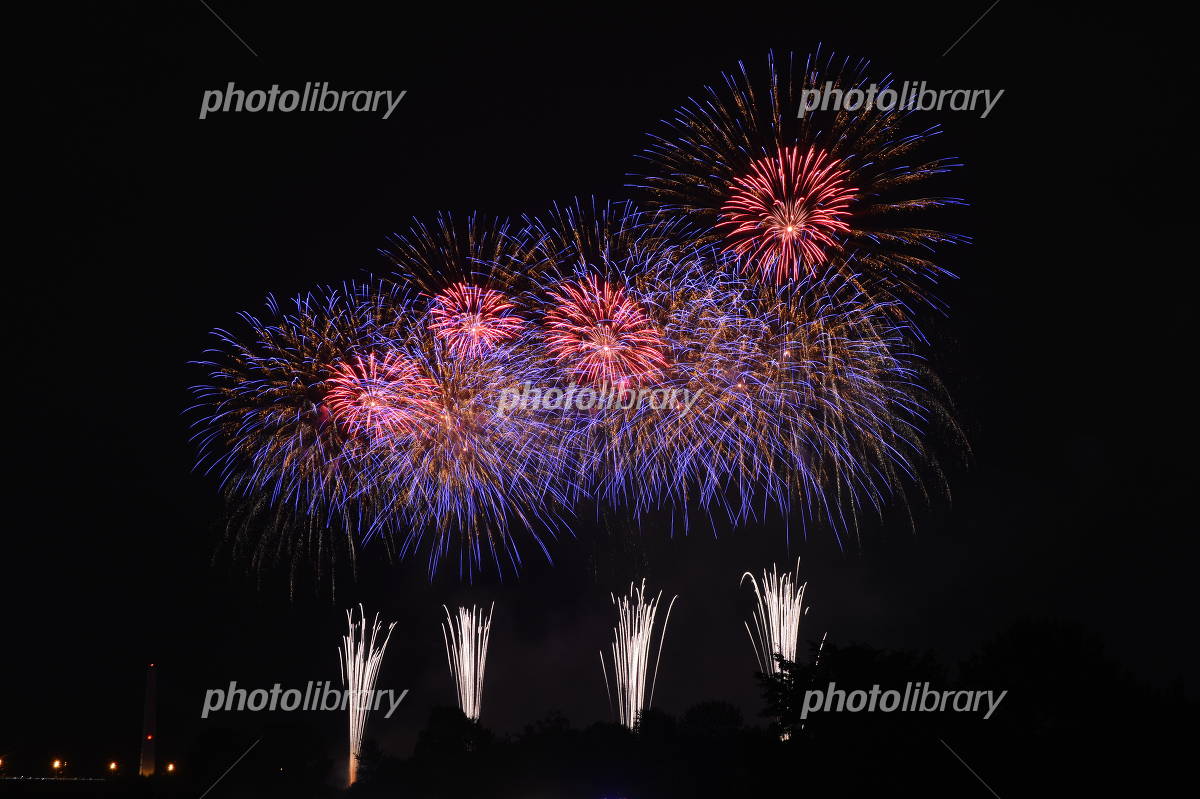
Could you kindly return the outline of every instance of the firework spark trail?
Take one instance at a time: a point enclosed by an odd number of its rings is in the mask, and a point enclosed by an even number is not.
[[[746,628],[762,672],[766,674],[778,674],[781,667],[775,656],[780,656],[787,661],[795,662],[801,621],[808,611],[803,602],[807,584],[799,582],[799,560],[795,572],[779,574],[775,565],[768,571],[764,569],[760,584],[750,572],[744,573],[740,582],[744,584],[748,577],[755,594],[757,606],[753,613],[754,626],[746,622]]]
[[[822,634],[821,640],[818,645],[817,651],[814,657],[812,674],[814,680],[819,666],[820,666],[821,659],[827,639],[828,631]],[[780,736],[784,741],[789,737],[788,733],[785,729]],[[806,726],[807,721],[801,721],[800,730],[804,730]]]
[[[629,595],[618,599],[613,595],[612,600],[618,611],[618,619],[611,648],[613,683],[610,684],[603,652],[599,653],[610,702],[614,702],[613,690],[615,686],[615,701],[619,722],[632,730],[636,726],[643,711],[651,705],[667,625],[672,607],[677,597],[672,597],[663,620],[652,672],[650,668],[651,653],[654,649],[654,634],[655,618],[661,602],[662,592],[647,601],[645,594],[645,579],[637,589],[631,582]]]
[[[494,606],[494,602],[485,615],[481,607],[458,607],[456,616],[452,617],[448,608],[443,606],[447,617],[442,629],[450,671],[455,683],[459,707],[468,718],[477,721],[480,716],[486,659]]]
[[[395,623],[389,624],[381,643],[377,640],[382,627],[376,614],[369,633],[363,607],[359,605],[359,622],[354,622],[353,609],[347,611],[348,632],[339,648],[339,664],[343,683],[348,690],[349,738],[348,785],[352,785],[356,780],[364,729],[372,704],[372,696],[383,656]]]

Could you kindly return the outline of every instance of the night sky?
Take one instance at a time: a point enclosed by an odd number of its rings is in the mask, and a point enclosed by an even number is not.
[[[675,714],[706,698],[734,702],[753,721],[762,709],[744,627],[751,598],[737,584],[742,571],[801,560],[812,606],[804,637],[933,652],[952,664],[1021,617],[1078,621],[1102,637],[1109,654],[1150,686],[1166,687],[1197,671],[1186,597],[1196,558],[1193,520],[1175,515],[1191,492],[1190,402],[1179,392],[1192,378],[1184,325],[1193,321],[1184,213],[1193,213],[1178,135],[1189,106],[1173,22],[1001,3],[945,57],[939,57],[988,5],[887,4],[871,11],[841,4],[734,4],[717,14],[694,5],[656,13],[589,4],[573,14],[394,5],[390,11],[213,5],[259,56],[255,57],[202,5],[94,5],[30,22],[34,103],[20,112],[36,141],[9,154],[34,180],[13,200],[35,219],[11,234],[33,245],[9,261],[9,494],[3,565],[0,752],[67,753],[78,763],[136,759],[145,663],[160,663],[159,755],[183,759],[199,734],[220,725],[255,735],[262,713],[199,719],[205,688],[335,680],[345,608],[360,601],[397,622],[379,686],[411,691],[393,719],[372,721],[368,733],[395,754],[408,752],[431,707],[454,702],[439,630],[441,603],[496,601],[483,721],[503,733],[560,710],[576,725],[610,717],[597,658],[614,616],[608,597],[637,575],[678,598],[666,641],[655,705]],[[971,201],[938,220],[976,243],[944,251],[939,261],[961,277],[941,289],[950,316],[932,321],[931,359],[953,397],[971,452],[935,440],[951,491],[871,525],[842,551],[828,530],[771,520],[717,537],[702,521],[670,539],[664,526],[583,520],[553,546],[553,566],[528,546],[523,572],[500,583],[489,570],[464,586],[453,567],[429,581],[423,560],[388,564],[379,546],[365,548],[357,581],[341,574],[335,596],[304,584],[290,597],[283,570],[256,577],[221,548],[224,513],[215,479],[194,473],[186,409],[209,331],[276,296],[390,270],[377,251],[391,234],[439,210],[520,216],[577,196],[618,199],[655,122],[742,58],[761,72],[768,50],[806,52],[818,45],[872,60],[877,71],[939,88],[1005,88],[993,114],[931,113],[946,129],[935,149],[966,163],[938,185]],[[197,120],[202,93],[232,81],[247,89],[327,80],[337,87],[408,91],[389,121],[370,114],[224,114]],[[344,720],[336,714],[310,714],[338,756]]]

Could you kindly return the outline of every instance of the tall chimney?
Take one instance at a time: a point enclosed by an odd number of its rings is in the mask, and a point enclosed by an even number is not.
[[[139,768],[139,774],[144,777],[149,777],[155,775],[155,751],[156,719],[155,708],[156,694],[155,663],[150,663],[147,668],[146,687],[143,720],[143,727]]]

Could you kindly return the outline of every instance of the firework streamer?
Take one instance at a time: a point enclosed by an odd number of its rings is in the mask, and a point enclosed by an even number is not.
[[[807,583],[799,582],[799,560],[795,571],[779,574],[774,564],[769,572],[764,568],[761,583],[748,571],[742,575],[741,584],[748,579],[754,591],[757,605],[752,615],[754,624],[746,623],[746,628],[762,672],[769,675],[779,673],[780,667],[777,657],[795,663],[801,622],[807,611],[804,600]]]
[[[742,584],[748,577],[755,594],[757,606],[752,614],[754,625],[745,625],[762,672],[768,675],[778,675],[782,669],[778,658],[795,663],[801,622],[808,609],[803,603],[808,582],[799,582],[799,559],[795,571],[778,574],[777,567],[773,564],[770,571],[764,570],[760,584],[749,571],[742,575]],[[782,730],[780,740],[787,740],[790,736],[787,730]]]
[[[613,680],[610,684],[603,651],[600,655],[606,686],[611,703],[615,703],[619,722],[630,729],[635,728],[643,711],[651,706],[666,629],[672,607],[677,597],[672,597],[665,614],[656,649],[654,639],[655,621],[662,597],[662,592],[650,599],[646,598],[644,578],[639,588],[631,582],[629,595],[618,598],[613,595],[612,600],[618,611],[618,622],[615,628],[611,652]]]
[[[487,651],[494,607],[494,602],[485,615],[481,607],[459,607],[454,617],[445,605],[446,621],[442,626],[443,636],[451,675],[455,682],[457,697],[460,709],[470,720],[479,721]]]
[[[395,623],[389,623],[381,641],[379,637],[382,627],[377,613],[369,630],[363,608],[359,604],[359,620],[355,622],[352,609],[347,611],[348,632],[339,648],[339,663],[343,684],[348,692],[349,738],[348,785],[352,785],[356,780],[360,753],[366,722],[372,706],[373,694],[383,656]]]

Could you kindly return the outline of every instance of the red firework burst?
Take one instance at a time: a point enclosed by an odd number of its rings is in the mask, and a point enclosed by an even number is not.
[[[624,291],[592,276],[581,281],[567,284],[558,292],[549,295],[554,306],[546,315],[549,347],[560,361],[571,363],[576,371],[599,383],[622,383],[650,376],[666,366],[663,340],[659,332],[637,303],[626,296]]]
[[[803,269],[812,273],[827,260],[829,252],[841,246],[833,235],[848,232],[849,205],[856,195],[846,181],[848,172],[821,150],[811,147],[803,155],[796,147],[787,147],[776,155],[758,160],[751,164],[749,173],[734,180],[730,196],[723,205],[717,227],[725,232],[727,248],[779,282],[797,278]]]
[[[461,356],[476,355],[516,336],[524,324],[523,320],[511,313],[514,306],[502,292],[458,282],[435,297],[431,310],[433,318],[431,328],[438,337],[447,343],[452,353]]]
[[[412,433],[431,416],[435,409],[433,384],[422,372],[418,364],[403,354],[392,352],[377,358],[376,353],[337,366],[329,381],[332,386],[325,398],[325,403],[335,420],[352,436],[364,435],[372,438]]]

